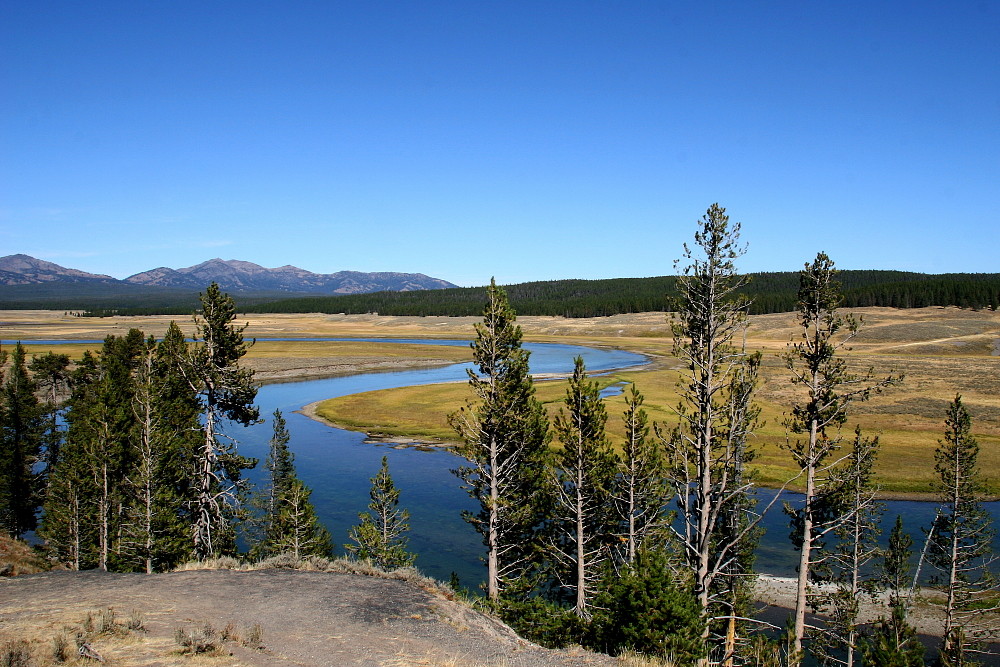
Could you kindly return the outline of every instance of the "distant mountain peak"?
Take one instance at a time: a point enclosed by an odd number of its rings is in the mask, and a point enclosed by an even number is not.
[[[93,282],[114,285],[152,286],[188,290],[200,290],[215,281],[223,290],[236,293],[258,292],[284,292],[292,294],[342,294],[381,291],[407,291],[455,287],[452,283],[421,274],[390,272],[364,273],[344,270],[333,274],[317,274],[289,264],[276,268],[267,268],[245,260],[213,258],[192,266],[178,269],[159,267],[135,274],[121,281],[106,275],[98,275],[64,267],[23,254],[17,254],[0,258],[0,285],[21,285]]]
[[[57,282],[87,282],[91,281],[110,282],[117,282],[113,277],[101,274],[94,274],[74,269],[67,268],[54,263],[38,259],[25,254],[15,254],[0,258],[0,284],[39,284]]]

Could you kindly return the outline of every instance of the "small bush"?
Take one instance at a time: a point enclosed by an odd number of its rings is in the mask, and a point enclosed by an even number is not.
[[[61,663],[68,662],[73,657],[73,651],[70,646],[70,640],[67,632],[62,632],[53,638],[52,658],[57,663]]]
[[[239,641],[239,636],[236,631],[236,625],[232,622],[228,622],[220,632],[220,638],[224,641]]]
[[[618,655],[618,664],[622,667],[677,667],[677,663],[672,660],[644,655],[627,649]]]
[[[117,622],[117,615],[114,609],[109,607],[99,612],[97,620],[96,631],[98,635],[111,635],[124,634],[123,628]]]
[[[191,561],[180,565],[174,570],[175,572],[184,571],[213,570],[218,570],[222,569],[231,570],[246,570],[247,566],[239,560],[229,556],[216,557],[218,558],[207,559],[200,561]]]
[[[31,667],[32,664],[31,647],[30,643],[24,640],[13,640],[5,643],[0,654],[0,667]]]
[[[661,554],[641,554],[636,565],[615,578],[595,602],[596,611],[585,646],[615,655],[627,648],[646,654],[665,658],[671,656],[683,663],[695,660],[703,654],[704,646],[701,636],[702,625],[699,605],[691,593],[677,585]]]
[[[259,650],[263,648],[263,636],[264,632],[262,626],[259,624],[255,624],[247,629],[241,642],[243,646],[256,650]]]
[[[128,631],[135,632],[145,632],[145,624],[143,615],[138,610],[132,609],[129,614],[125,626]]]
[[[278,568],[297,569],[301,566],[302,561],[291,553],[282,553],[265,559],[254,565],[254,569],[263,568]]]
[[[532,598],[525,601],[501,600],[497,612],[501,619],[523,637],[544,646],[552,648],[563,648],[572,644],[581,644],[587,632],[587,623],[571,610],[539,598]]]
[[[175,641],[181,648],[181,653],[200,654],[218,653],[222,647],[222,642],[215,630],[209,622],[199,631],[191,631],[185,628],[176,628],[174,635]]]

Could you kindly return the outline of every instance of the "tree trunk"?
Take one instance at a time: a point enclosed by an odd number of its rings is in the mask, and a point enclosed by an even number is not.
[[[587,618],[586,579],[585,529],[584,520],[585,509],[582,491],[584,482],[582,461],[577,465],[576,496],[576,577],[577,581],[576,602],[576,613],[583,618]],[[582,449],[582,441],[578,446]]]
[[[490,463],[490,505],[488,511],[488,520],[487,537],[488,547],[487,562],[488,570],[487,587],[488,599],[495,601],[499,598],[499,588],[498,555],[499,548],[498,537],[499,492],[497,475],[498,465],[498,446],[495,440],[491,438],[489,447]]]
[[[107,464],[106,459],[101,463],[101,475],[102,485],[101,498],[99,504],[99,510],[100,514],[99,523],[99,569],[107,571],[108,567],[108,562],[110,531],[109,524],[110,505]]]
[[[811,565],[811,552],[813,537],[813,500],[815,493],[815,464],[813,460],[818,438],[817,423],[813,421],[810,428],[808,448],[806,455],[807,466],[806,473],[805,505],[803,509],[801,554],[798,569],[796,596],[796,604],[794,620],[793,664],[800,664],[802,655],[802,648],[805,629],[805,621],[807,602],[807,593],[809,573]]]

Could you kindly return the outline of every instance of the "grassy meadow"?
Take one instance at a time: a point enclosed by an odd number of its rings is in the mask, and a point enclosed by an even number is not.
[[[843,436],[850,438],[857,423],[870,435],[880,435],[883,447],[878,469],[879,481],[886,494],[903,495],[928,492],[934,477],[933,452],[943,432],[945,407],[960,392],[974,419],[974,431],[981,445],[980,464],[992,493],[1000,495],[1000,313],[937,307],[905,310],[882,308],[857,309],[865,324],[846,355],[855,369],[905,375],[904,382],[865,403],[853,405]],[[678,361],[672,357],[669,327],[663,312],[595,318],[522,317],[518,320],[529,342],[553,342],[616,347],[649,355],[652,364],[595,378],[602,385],[633,381],[645,396],[650,419],[669,426],[676,421],[671,408],[677,404]],[[245,361],[266,382],[371,370],[458,362],[471,359],[469,348],[406,344],[262,340],[252,347]],[[326,401],[316,407],[318,416],[342,426],[370,433],[449,442],[455,438],[445,418],[471,398],[465,383],[375,391]],[[752,316],[747,346],[764,354],[763,377],[758,396],[763,422],[756,434],[757,468],[762,483],[779,484],[792,476],[788,455],[780,449],[788,436],[783,425],[784,414],[800,396],[790,384],[781,354],[798,334],[794,313]],[[372,315],[278,315],[242,316],[248,338],[296,337],[473,338],[475,317],[391,317]],[[193,322],[167,316],[80,318],[49,311],[6,311],[0,315],[0,339],[25,341],[30,355],[53,350],[79,359],[85,349],[99,350],[100,344],[38,345],[29,341],[47,339],[102,339],[108,334],[124,335],[132,326],[159,337],[173,318],[190,336]],[[566,389],[563,380],[539,381],[538,396],[553,414],[558,411]],[[613,442],[622,441],[624,396],[608,398],[608,433]]]
[[[854,404],[842,435],[849,441],[857,424],[868,435],[879,435],[883,446],[878,466],[878,482],[886,496],[913,497],[930,492],[934,480],[933,453],[944,430],[945,408],[958,392],[974,418],[974,431],[981,446],[980,465],[992,493],[1000,495],[1000,314],[939,308],[911,310],[860,309],[865,328],[844,353],[858,373],[873,368],[877,376],[904,375],[904,381],[867,402]],[[614,335],[609,329],[625,327],[628,316],[582,320],[547,321],[551,318],[522,318],[527,340],[610,345],[651,355],[652,365],[596,377],[601,386],[633,382],[645,396],[650,419],[668,427],[677,421],[672,409],[677,403],[679,375],[662,314],[636,315],[626,335]],[[447,423],[447,414],[460,408],[471,396],[466,384],[447,384],[378,391],[328,400],[316,406],[317,415],[339,425],[373,434],[454,442],[455,435]],[[778,486],[795,475],[783,446],[794,435],[785,432],[785,412],[802,395],[790,384],[782,353],[797,334],[794,314],[777,314],[752,317],[747,346],[763,352],[763,377],[758,396],[762,422],[754,437],[758,455],[754,466],[762,483]],[[560,409],[566,386],[563,381],[539,381],[536,394],[552,415]],[[624,396],[606,399],[609,413],[608,432],[613,443],[623,440]],[[641,329],[642,321],[656,326]]]

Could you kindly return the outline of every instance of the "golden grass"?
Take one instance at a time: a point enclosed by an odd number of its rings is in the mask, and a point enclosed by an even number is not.
[[[259,341],[248,350],[247,358],[314,358],[321,357],[340,358],[344,357],[390,359],[424,359],[454,361],[456,363],[471,360],[471,350],[465,346],[453,346],[344,341]]]
[[[943,433],[945,408],[958,392],[974,418],[974,433],[981,445],[980,466],[991,493],[1000,494],[1000,357],[992,355],[1000,341],[1000,314],[935,308],[912,311],[865,309],[866,329],[845,353],[856,373],[873,368],[877,378],[892,374],[905,374],[905,381],[866,402],[853,405],[842,435],[850,443],[855,425],[860,425],[866,435],[879,435],[883,448],[877,468],[878,483],[886,494],[930,493],[935,477],[932,455]],[[457,383],[370,392],[323,401],[317,408],[318,415],[338,425],[375,434],[455,442],[457,437],[446,421],[447,414],[460,408],[472,396],[468,388]],[[765,353],[759,399],[763,422],[753,438],[759,455],[754,465],[762,484],[779,485],[796,475],[784,447],[795,436],[786,432],[784,422],[791,405],[803,395],[788,382],[789,374],[780,355],[796,332],[793,313],[752,317],[750,347]],[[641,369],[633,369],[595,378],[603,386],[617,382],[635,382],[646,398],[646,407],[651,419],[668,427],[677,421],[673,408],[678,403],[676,361],[668,356],[670,341],[656,338],[599,336],[588,340],[585,331],[605,333],[610,323],[586,320],[562,328],[576,342],[608,344],[654,356],[656,363]],[[538,382],[537,395],[552,416],[559,410],[566,386],[562,381]],[[625,408],[623,395],[606,400],[609,414],[608,433],[613,442],[621,442],[625,433],[620,417]],[[554,326],[542,327],[535,317],[532,323],[549,338]],[[941,346],[941,354],[927,354],[928,347]]]
[[[904,373],[906,382],[867,403],[854,405],[844,432],[848,438],[857,423],[869,434],[880,434],[884,449],[878,469],[879,481],[887,492],[927,491],[933,478],[933,452],[943,431],[944,407],[959,392],[974,418],[974,431],[981,444],[981,468],[997,493],[1000,487],[1000,313],[949,308],[910,309],[869,308],[857,310],[865,325],[848,355],[856,370],[873,366],[878,374]],[[613,346],[646,354],[654,360],[652,366],[599,378],[600,383],[635,382],[646,397],[646,407],[651,419],[670,426],[675,420],[677,361],[670,356],[669,328],[664,313],[644,313],[601,318],[519,317],[526,340]],[[371,392],[322,402],[317,410],[322,417],[340,425],[373,433],[430,440],[455,441],[445,416],[459,409],[471,395],[464,383]],[[760,453],[756,466],[763,480],[774,484],[790,477],[789,457],[780,448],[787,438],[783,424],[784,414],[800,396],[788,383],[788,374],[779,355],[798,334],[796,315],[787,313],[751,317],[749,346],[764,352],[763,380],[758,397],[765,422],[755,437]],[[323,337],[472,338],[477,317],[399,317],[307,314],[303,315],[254,315],[238,320],[248,323],[247,337]],[[248,365],[282,362],[286,368],[332,372],[332,365],[414,361],[467,361],[469,348],[353,342],[261,342],[250,350]],[[3,338],[102,338],[108,334],[123,335],[131,326],[159,336],[174,319],[190,334],[191,319],[174,317],[76,318],[48,311],[6,311],[3,315]],[[564,382],[540,382],[537,394],[551,412],[557,411],[566,387]],[[608,399],[610,438],[620,440],[623,396]],[[84,347],[72,346],[31,346],[29,352],[53,350],[78,357]]]
[[[0,575],[5,576],[14,576],[26,574],[32,574],[50,570],[54,565],[35,552],[27,543],[10,537],[4,533],[0,531]]]

